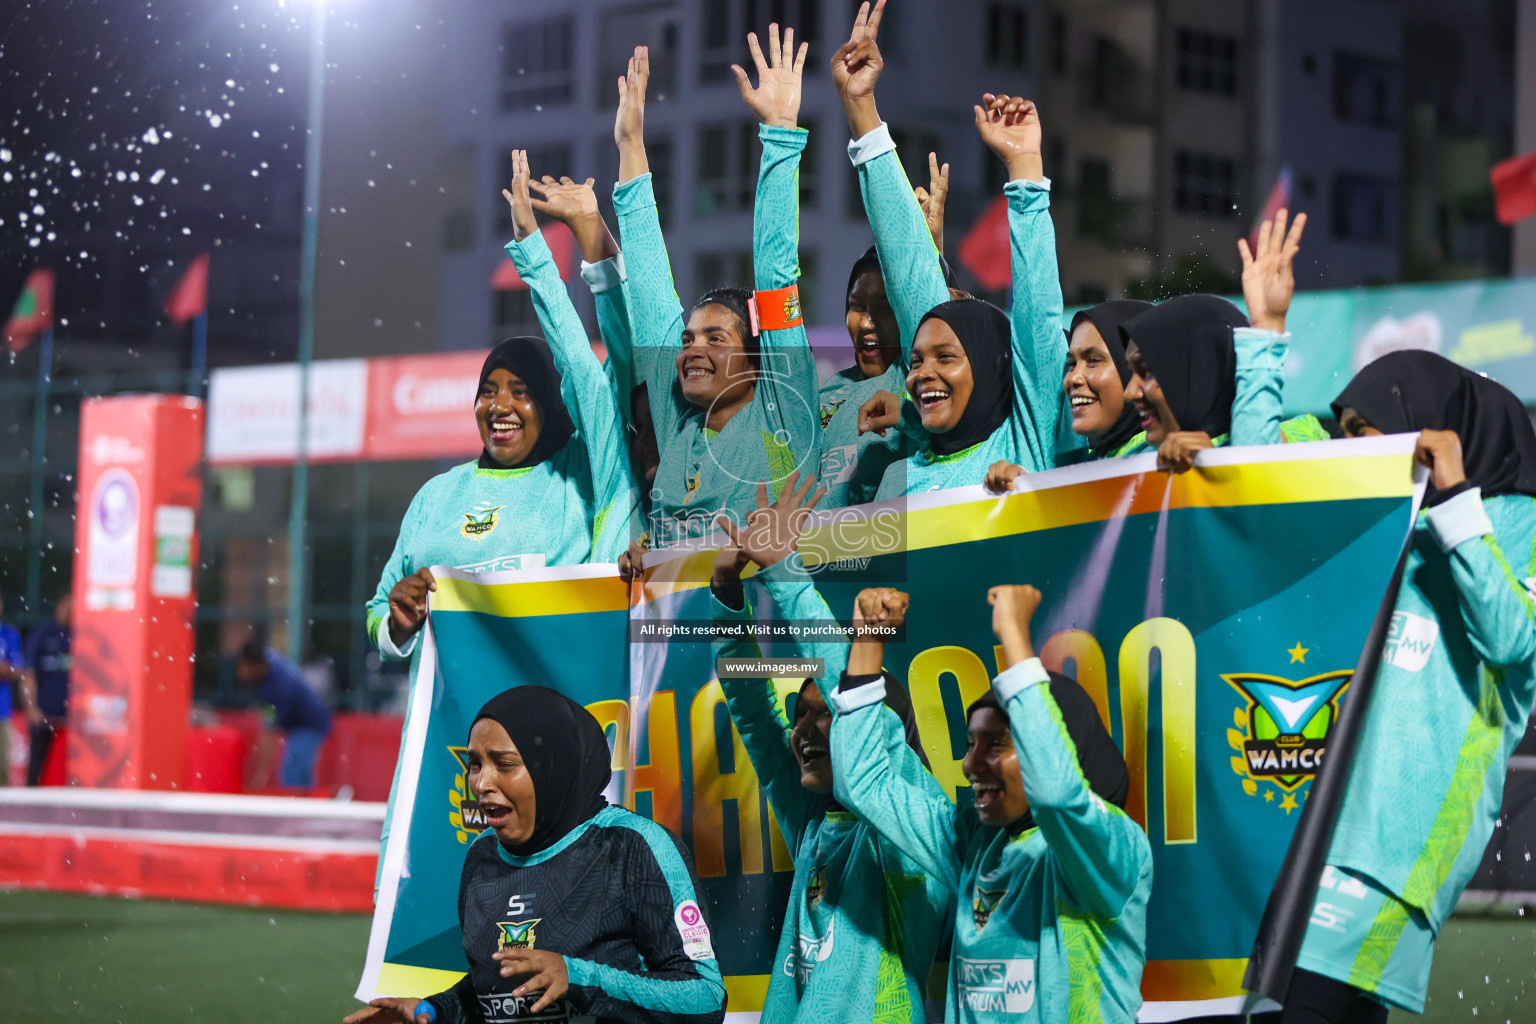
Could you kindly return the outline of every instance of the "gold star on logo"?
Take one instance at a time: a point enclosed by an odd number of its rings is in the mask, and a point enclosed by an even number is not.
[[[1293,794],[1286,794],[1282,800],[1281,807],[1288,814],[1298,806]]]
[[[1272,803],[1274,799],[1274,790],[1270,789],[1266,790],[1264,798],[1266,802]]]
[[[1299,641],[1294,648],[1288,649],[1287,653],[1291,655],[1291,663],[1304,662],[1305,657],[1310,649],[1302,646]]]

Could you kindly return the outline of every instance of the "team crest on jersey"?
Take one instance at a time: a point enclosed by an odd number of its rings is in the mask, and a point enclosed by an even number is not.
[[[817,866],[812,872],[808,881],[806,897],[808,905],[815,906],[822,901],[824,893],[824,882],[823,867]]]
[[[1244,698],[1244,705],[1234,710],[1234,727],[1227,730],[1228,743],[1235,753],[1230,760],[1232,769],[1241,779],[1245,793],[1276,805],[1288,815],[1306,798],[1299,788],[1312,780],[1325,758],[1330,733],[1339,713],[1339,704],[1351,674],[1350,670],[1337,670],[1297,680],[1256,673],[1234,673],[1221,676]],[[1299,645],[1290,651],[1293,661],[1303,661],[1307,650]]]
[[[697,468],[692,475],[687,478],[685,492],[683,498],[684,503],[690,502],[696,495],[701,485],[702,468]]]
[[[481,502],[471,511],[463,513],[464,521],[460,526],[461,536],[478,541],[483,539],[495,530],[500,521],[499,513],[505,506],[492,506],[487,502]]]
[[[448,818],[460,844],[466,844],[487,827],[483,810],[467,787],[467,746],[448,746],[447,750],[455,760],[457,767],[449,797],[451,807]]]
[[[837,412],[848,399],[852,385],[845,385],[829,395],[826,401],[820,404],[819,410],[821,427],[825,429]]]
[[[513,922],[498,922],[498,950],[511,949],[532,949],[535,945],[535,926],[541,922],[542,918]]]
[[[984,889],[978,883],[973,890],[973,923],[978,930],[984,928],[1003,897],[1008,893],[1006,886],[1000,889]]]

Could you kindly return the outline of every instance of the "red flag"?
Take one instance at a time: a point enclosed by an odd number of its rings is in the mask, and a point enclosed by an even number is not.
[[[541,231],[562,279],[569,279],[574,269],[577,246],[574,236],[568,227],[562,222],[551,222],[541,226]],[[526,285],[517,273],[509,257],[503,257],[490,279],[491,288],[500,291],[526,289]]]
[[[987,208],[960,242],[957,251],[959,260],[978,280],[983,289],[994,290],[1005,288],[1010,284],[1012,272],[1006,196],[999,195]]]
[[[192,260],[181,278],[168,295],[164,308],[165,312],[176,326],[181,326],[206,312],[209,263],[209,253],[201,253]]]
[[[1502,224],[1509,225],[1536,214],[1536,150],[1532,152],[1507,159],[1493,166],[1490,172],[1490,180],[1495,192],[1497,218]]]
[[[34,341],[40,333],[53,327],[53,315],[54,271],[39,267],[30,273],[18,298],[4,329],[5,342],[11,353],[19,353]]]
[[[1289,166],[1282,166],[1275,182],[1265,202],[1262,212],[1250,232],[1248,240],[1251,253],[1257,251],[1260,226],[1265,221],[1274,221],[1280,210],[1290,207],[1292,174]]]

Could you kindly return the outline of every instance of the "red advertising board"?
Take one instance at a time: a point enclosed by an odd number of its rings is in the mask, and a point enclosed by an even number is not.
[[[71,785],[109,788],[174,789],[184,785],[194,646],[196,516],[200,504],[203,413],[201,401],[172,394],[87,399],[82,405],[74,577],[74,636],[70,677],[71,711],[67,767]]]
[[[368,396],[363,459],[381,461],[421,458],[473,456],[483,447],[473,414],[479,374],[487,354],[484,350],[433,355],[370,359],[368,370]]]

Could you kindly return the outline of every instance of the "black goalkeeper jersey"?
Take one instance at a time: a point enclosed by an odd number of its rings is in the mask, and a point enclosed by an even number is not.
[[[430,998],[440,1024],[515,1024],[594,1021],[657,1024],[720,1024],[727,998],[688,856],[679,841],[665,828],[628,810],[609,805],[547,850],[527,858],[509,855],[489,829],[468,847],[459,894],[459,913],[469,973],[453,988]],[[510,946],[550,950],[564,956],[571,984],[565,997],[536,1014],[528,1012],[540,994],[510,995],[530,974],[502,978],[495,951]]]

